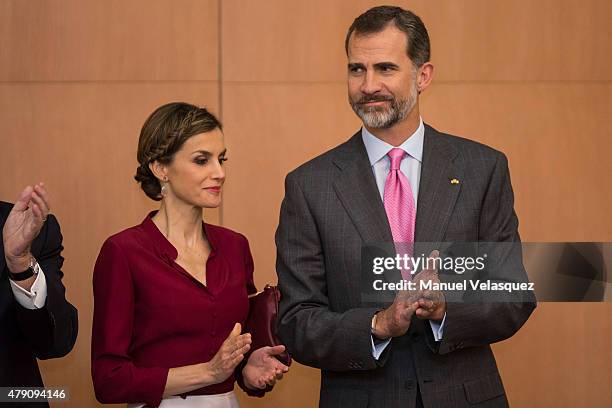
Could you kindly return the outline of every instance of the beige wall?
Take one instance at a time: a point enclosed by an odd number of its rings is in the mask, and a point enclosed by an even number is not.
[[[96,407],[89,372],[89,350],[91,319],[91,272],[99,247],[106,236],[140,221],[155,204],[145,198],[133,180],[136,143],[141,123],[156,106],[171,100],[182,100],[204,105],[220,115],[225,125],[230,160],[223,207],[206,215],[209,219],[247,234],[256,260],[256,283],[275,282],[273,234],[277,223],[285,173],[299,164],[348,138],[360,125],[346,101],[344,33],[354,17],[377,2],[367,1],[327,1],[145,0],[86,2],[75,0],[0,0],[0,175],[0,199],[13,201],[23,186],[42,179],[48,184],[64,235],[68,296],[79,309],[81,329],[76,348],[67,358],[42,363],[46,385],[67,386],[72,394],[71,407]],[[509,157],[521,233],[524,241],[612,241],[612,195],[608,179],[612,174],[611,143],[608,120],[612,115],[612,25],[612,4],[605,0],[491,1],[445,1],[398,2],[420,14],[429,28],[436,71],[434,85],[422,96],[421,107],[424,120],[438,129],[478,140],[504,151]],[[609,385],[612,368],[610,304],[541,304],[524,328],[511,339],[494,347],[512,406],[611,406],[612,396]],[[297,365],[272,394],[262,400],[241,398],[245,407],[283,406],[310,407],[318,402],[318,371]]]

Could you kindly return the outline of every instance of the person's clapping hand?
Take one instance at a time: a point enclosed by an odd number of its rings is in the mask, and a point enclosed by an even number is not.
[[[263,347],[256,350],[251,354],[246,365],[242,372],[246,387],[253,389],[263,389],[267,386],[273,386],[277,381],[282,379],[284,374],[288,372],[289,368],[278,360],[275,356],[279,355],[285,351],[285,346],[280,345],[272,347]]]
[[[416,318],[431,320],[439,323],[443,318],[446,312],[446,304],[443,292],[438,290],[423,290],[418,292],[418,306],[415,312]],[[413,281],[420,285],[419,281],[430,281],[434,283],[440,283],[437,270],[435,266],[431,268],[425,268],[418,273],[414,278]],[[427,257],[430,259],[435,259],[439,257],[439,252],[435,250]]]
[[[236,367],[243,359],[245,353],[249,350],[251,342],[251,336],[249,333],[241,334],[241,327],[240,323],[236,323],[232,331],[225,340],[216,354],[207,364],[213,379],[213,383],[220,383],[226,380],[234,371]]]
[[[33,241],[38,235],[49,213],[50,208],[48,194],[44,187],[43,183],[39,183],[33,186],[29,186],[24,189],[18,199],[15,203],[5,223],[3,230],[3,241],[5,257],[7,266],[12,273],[20,273],[29,267],[31,257],[30,248]]]

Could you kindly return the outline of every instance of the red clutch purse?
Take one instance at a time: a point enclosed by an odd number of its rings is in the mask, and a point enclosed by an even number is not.
[[[255,294],[249,296],[249,313],[244,331],[250,333],[252,342],[251,347],[251,351],[266,346],[274,346],[282,344],[276,335],[276,322],[278,314],[278,306],[280,299],[280,292],[277,287],[267,284],[263,290]],[[275,357],[284,364],[290,367],[291,361],[291,357],[287,351]]]

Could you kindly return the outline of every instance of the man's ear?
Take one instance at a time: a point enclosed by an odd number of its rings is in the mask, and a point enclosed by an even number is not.
[[[434,67],[432,63],[426,61],[417,71],[417,86],[419,93],[425,90],[431,83],[433,79]]]
[[[166,165],[162,164],[158,161],[154,161],[149,164],[149,168],[156,178],[161,181],[166,181],[168,180],[167,173],[167,169]]]

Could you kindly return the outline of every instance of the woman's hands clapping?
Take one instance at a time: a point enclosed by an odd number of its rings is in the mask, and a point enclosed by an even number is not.
[[[245,367],[242,372],[245,384],[248,388],[255,389],[262,389],[268,386],[273,386],[278,380],[282,379],[284,373],[288,372],[289,368],[278,360],[275,356],[284,352],[286,348],[282,345],[271,347],[263,347],[256,350],[251,354]]]
[[[232,331],[223,343],[218,351],[212,359],[207,363],[207,369],[212,377],[213,383],[220,383],[226,380],[234,371],[236,367],[243,359],[246,352],[250,349],[251,337],[250,333],[241,334],[241,327],[240,323],[236,323]]]

